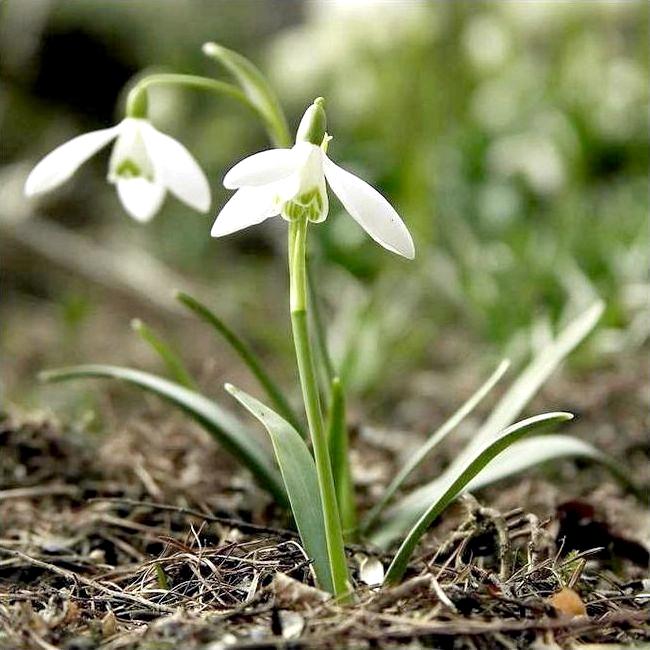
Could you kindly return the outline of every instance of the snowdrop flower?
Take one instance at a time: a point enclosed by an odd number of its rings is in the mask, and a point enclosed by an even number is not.
[[[201,212],[208,212],[211,200],[209,185],[204,173],[187,149],[176,140],[156,129],[147,119],[136,117],[127,117],[115,126],[91,132],[78,136],[58,147],[39,162],[29,175],[25,185],[25,192],[28,197],[52,190],[68,180],[82,164],[106,145],[115,140],[109,166],[108,180],[116,186],[119,198],[127,212],[135,219],[141,222],[148,222],[159,209],[168,191],[193,208]]]
[[[212,237],[223,236],[262,222],[268,218],[281,214],[287,221],[306,216],[312,222],[324,221],[328,213],[327,183],[347,211],[371,237],[386,249],[410,259],[416,254],[410,233],[395,210],[381,194],[364,181],[332,162],[325,153],[324,147],[329,139],[325,132],[325,115],[322,98],[318,98],[306,111],[299,127],[295,146],[290,149],[271,149],[253,155],[236,164],[224,177],[224,187],[237,190],[219,213],[212,229]]]

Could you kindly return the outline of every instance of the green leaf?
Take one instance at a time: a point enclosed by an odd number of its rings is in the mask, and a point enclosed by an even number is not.
[[[262,73],[252,62],[238,53],[212,42],[203,44],[203,53],[220,63],[234,76],[249,99],[263,117],[269,132],[276,147],[289,147],[292,143],[286,119],[280,103],[271,87]]]
[[[330,592],[334,592],[326,541],[322,504],[317,479],[315,463],[305,442],[290,424],[273,411],[254,398],[230,384],[226,384],[225,388],[234,397],[255,417],[262,423],[269,433],[287,492],[296,524],[306,552],[312,560],[318,581],[320,586]]]
[[[466,489],[471,480],[499,454],[519,439],[534,432],[572,419],[572,414],[563,412],[555,412],[535,416],[512,425],[476,453],[472,460],[461,466],[457,466],[451,471],[446,471],[438,481],[437,488],[431,499],[429,506],[406,536],[387,571],[385,580],[386,584],[394,584],[400,581],[406,570],[410,557],[421,538],[440,513],[462,492]]]
[[[214,402],[198,393],[170,381],[149,373],[129,368],[98,364],[88,364],[46,371],[39,374],[41,380],[50,382],[84,378],[112,378],[132,384],[160,396],[181,409],[210,433],[223,447],[252,472],[259,484],[269,492],[281,506],[288,505],[286,493],[283,486],[281,477],[274,466],[271,453],[246,431],[237,419]]]
[[[470,444],[457,456],[448,469],[450,471],[465,464],[486,442],[491,440],[516,419],[531,399],[570,352],[592,331],[602,314],[604,306],[602,302],[597,302],[573,321],[558,335],[556,339],[539,351],[503,396]],[[412,491],[387,513],[387,520],[373,532],[372,539],[378,546],[386,546],[399,537],[420,517],[431,500],[430,495],[435,492],[438,478]]]
[[[328,419],[328,436],[330,456],[335,485],[341,523],[344,535],[349,535],[356,527],[357,517],[354,490],[350,468],[348,430],[346,420],[346,409],[344,393],[339,379],[335,377],[332,381],[331,390],[331,401]]]
[[[270,376],[263,367],[254,351],[208,307],[193,297],[183,292],[176,292],[175,296],[177,300],[205,322],[212,326],[217,333],[222,336],[248,367],[260,384],[275,407],[286,420],[305,438],[305,434],[298,418],[274,380]]]
[[[604,302],[598,301],[565,327],[555,339],[538,352],[529,364],[518,377],[493,410],[467,450],[468,453],[496,435],[517,418],[525,407],[560,364],[585,338],[595,327],[604,310]]]
[[[340,379],[336,375],[329,351],[327,345],[327,337],[325,325],[322,314],[321,303],[320,297],[317,291],[312,259],[307,259],[307,277],[311,310],[310,310],[314,326],[315,340],[317,345],[319,366],[321,370],[321,375],[324,380],[327,390],[331,390],[332,382],[336,381],[340,383]],[[330,394],[327,398],[331,398]]]
[[[364,519],[362,531],[366,531],[370,529],[393,496],[412,472],[421,464],[428,454],[454,430],[476,407],[492,389],[503,376],[511,364],[508,360],[504,360],[477,391],[446,421],[440,426],[414,454],[409,458],[384,491],[381,498]]]
[[[467,485],[466,490],[471,491],[476,490],[511,476],[522,472],[536,465],[560,458],[579,457],[597,462],[607,467],[618,480],[643,501],[648,501],[648,495],[631,481],[624,467],[609,455],[602,452],[587,442],[571,436],[556,434],[540,435],[515,443],[493,460]]]
[[[134,319],[131,323],[132,328],[156,353],[164,363],[171,378],[179,384],[191,390],[195,390],[196,386],[191,376],[187,370],[178,354],[160,337],[149,327],[139,319]]]

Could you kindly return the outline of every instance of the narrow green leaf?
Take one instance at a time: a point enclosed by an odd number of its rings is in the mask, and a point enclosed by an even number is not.
[[[603,302],[597,302],[575,319],[548,345],[539,351],[500,400],[473,440],[456,458],[448,469],[450,471],[465,464],[486,442],[491,440],[516,419],[531,399],[570,352],[592,331],[602,314],[604,307]],[[431,500],[430,495],[436,491],[438,478],[411,492],[387,513],[386,521],[374,531],[372,536],[373,542],[380,546],[386,546],[399,537],[420,517]]]
[[[467,491],[477,490],[493,483],[524,471],[534,466],[553,460],[561,458],[578,457],[600,463],[610,470],[616,479],[643,501],[648,501],[648,494],[642,490],[632,481],[624,467],[613,458],[585,441],[571,436],[556,434],[550,434],[541,436],[535,436],[515,443],[490,462],[467,486]]]
[[[428,454],[454,430],[476,407],[492,389],[503,376],[511,364],[508,360],[504,360],[477,391],[446,421],[439,427],[402,467],[384,491],[381,498],[364,519],[362,531],[368,531],[376,521],[378,517],[397,491],[412,472],[421,464]]]
[[[139,319],[133,319],[131,322],[131,327],[154,351],[164,363],[171,378],[179,384],[191,390],[195,390],[196,386],[192,378],[186,369],[179,355],[160,337],[148,326]]]
[[[572,414],[563,412],[555,412],[538,415],[519,422],[509,427],[481,450],[477,452],[470,462],[451,471],[445,472],[439,481],[438,486],[429,506],[406,536],[387,571],[385,580],[386,584],[394,584],[400,581],[406,570],[410,557],[421,538],[436,518],[467,486],[474,477],[500,453],[519,439],[534,432],[572,419]]]
[[[269,433],[287,492],[296,524],[306,552],[313,561],[315,570],[320,586],[333,594],[334,589],[328,555],[321,499],[317,480],[315,463],[305,442],[290,424],[273,411],[254,398],[230,384],[226,384],[225,388],[236,399],[255,417],[262,423]]]
[[[266,449],[246,431],[237,419],[214,402],[200,394],[161,377],[134,369],[109,365],[95,364],[88,364],[46,371],[39,374],[40,380],[50,382],[84,378],[112,378],[132,384],[160,396],[181,409],[204,428],[228,451],[239,461],[252,472],[257,481],[283,506],[288,505],[286,493],[283,486],[281,477],[274,466],[270,451]]]
[[[496,435],[517,418],[525,407],[560,364],[585,338],[595,327],[604,310],[604,302],[598,301],[565,327],[556,338],[536,354],[530,363],[517,378],[496,406],[468,448],[468,453]]]
[[[226,341],[239,356],[256,378],[279,413],[305,438],[305,433],[300,421],[276,383],[265,370],[252,348],[246,343],[230,328],[207,306],[191,296],[183,292],[176,292],[175,296],[177,300],[205,322],[212,326],[217,333],[223,337]]]
[[[332,381],[331,392],[332,396],[328,418],[328,437],[331,461],[334,478],[340,517],[344,535],[348,536],[355,530],[357,521],[355,497],[350,468],[348,430],[346,419],[346,413],[345,396],[339,379],[335,377]]]
[[[312,259],[307,259],[307,277],[309,292],[312,319],[313,319],[315,337],[318,349],[318,359],[322,377],[324,377],[327,388],[327,392],[331,390],[332,382],[336,379],[340,384],[340,380],[336,375],[327,344],[327,338],[325,325],[322,314],[321,303],[316,287],[312,263]],[[331,399],[331,394],[327,396]]]
[[[290,147],[292,142],[285,116],[278,98],[262,73],[251,61],[239,54],[213,42],[203,44],[203,53],[216,60],[233,75],[252,104],[256,106],[259,112],[264,118],[268,130],[276,147]]]
[[[156,577],[158,585],[162,590],[169,591],[169,582],[162,566],[160,563],[156,563],[155,566]]]

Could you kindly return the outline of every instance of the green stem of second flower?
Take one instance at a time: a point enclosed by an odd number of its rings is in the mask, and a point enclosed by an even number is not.
[[[339,513],[328,445],[323,419],[308,327],[307,309],[306,244],[308,222],[305,216],[290,222],[289,237],[290,309],[295,348],[302,391],[313,448],[323,509],[326,538],[335,596],[346,600],[349,590],[348,575]]]
[[[229,97],[239,102],[255,113],[262,121],[269,133],[270,138],[275,142],[279,138],[286,139],[280,128],[270,124],[266,116],[246,95],[242,90],[230,83],[202,76],[170,73],[160,73],[147,76],[138,81],[134,87],[129,91],[126,102],[126,113],[128,117],[142,118],[147,116],[147,89],[152,86],[161,85],[177,85],[212,92],[216,94]]]

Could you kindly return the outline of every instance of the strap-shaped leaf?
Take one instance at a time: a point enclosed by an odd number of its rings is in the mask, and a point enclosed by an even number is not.
[[[462,466],[457,466],[451,471],[445,472],[437,484],[437,488],[431,499],[429,506],[409,532],[397,552],[386,574],[385,583],[392,584],[399,582],[403,576],[413,551],[423,535],[437,517],[459,494],[465,490],[470,481],[500,453],[519,439],[534,432],[556,425],[574,417],[568,412],[554,412],[535,416],[514,424],[485,446],[469,462]]]
[[[320,373],[325,384],[326,391],[328,399],[331,397],[327,391],[331,391],[332,382],[338,381],[340,385],[340,379],[337,377],[331,357],[329,353],[327,342],[327,334],[322,312],[321,300],[317,290],[317,286],[312,259],[307,259],[307,277],[311,310],[310,310],[314,327],[313,329],[318,352],[317,357],[321,371]]]
[[[346,410],[345,397],[340,380],[335,376],[331,384],[331,400],[328,418],[328,437],[330,456],[336,491],[338,506],[344,535],[350,535],[356,527],[357,519],[355,497],[350,465],[348,430],[346,420]]]
[[[287,492],[296,524],[306,552],[312,560],[318,581],[321,587],[333,594],[334,590],[329,563],[321,499],[317,479],[315,463],[305,442],[290,424],[269,408],[248,394],[227,383],[225,388],[232,395],[255,417],[262,423],[269,433]]]
[[[530,400],[571,351],[592,331],[602,314],[604,306],[599,300],[562,330],[556,339],[539,351],[500,400],[473,440],[452,462],[448,470],[462,466],[475,455],[476,451],[496,436],[519,416]],[[420,517],[431,500],[431,494],[435,494],[438,478],[411,492],[386,513],[386,520],[373,531],[372,538],[375,544],[385,547],[401,536]]]
[[[649,495],[639,488],[630,478],[624,467],[613,458],[587,442],[571,436],[556,434],[550,434],[541,436],[535,436],[515,443],[490,462],[466,487],[467,491],[476,490],[526,470],[537,465],[560,458],[578,457],[597,462],[603,465],[623,484],[641,500],[647,502]]]
[[[468,453],[499,434],[499,432],[514,421],[564,359],[578,346],[595,327],[604,310],[604,302],[598,301],[567,325],[555,339],[538,352],[509,388],[489,416],[468,448]]]
[[[164,363],[171,378],[179,384],[191,390],[195,390],[196,386],[191,376],[185,367],[180,357],[171,346],[146,324],[139,319],[133,319],[131,322],[132,329],[141,337],[144,342],[148,344]]]
[[[396,492],[408,477],[423,461],[431,451],[447,437],[477,406],[492,389],[505,373],[510,365],[509,360],[503,360],[490,376],[468,400],[428,438],[426,442],[412,455],[400,469],[384,491],[380,499],[364,519],[362,531],[370,529],[380,514]]]
[[[270,452],[249,434],[235,417],[211,400],[198,393],[155,375],[134,369],[110,365],[88,364],[41,372],[39,376],[42,380],[51,382],[83,378],[111,378],[127,382],[162,397],[181,409],[202,426],[228,451],[239,461],[252,472],[259,484],[268,491],[282,505],[288,505],[287,497],[282,483],[282,479],[274,466]]]
[[[271,87],[259,69],[246,58],[239,54],[214,42],[208,42],[203,45],[203,53],[222,64],[235,78],[251,102],[264,118],[269,132],[276,147],[287,147],[291,145],[291,140],[286,119],[280,103]]]
[[[267,372],[250,346],[243,340],[216,315],[214,311],[198,300],[186,293],[180,291],[175,294],[177,300],[202,320],[212,326],[215,331],[227,342],[238,355],[256,378],[277,410],[304,437],[304,431],[297,416],[279,387]]]

